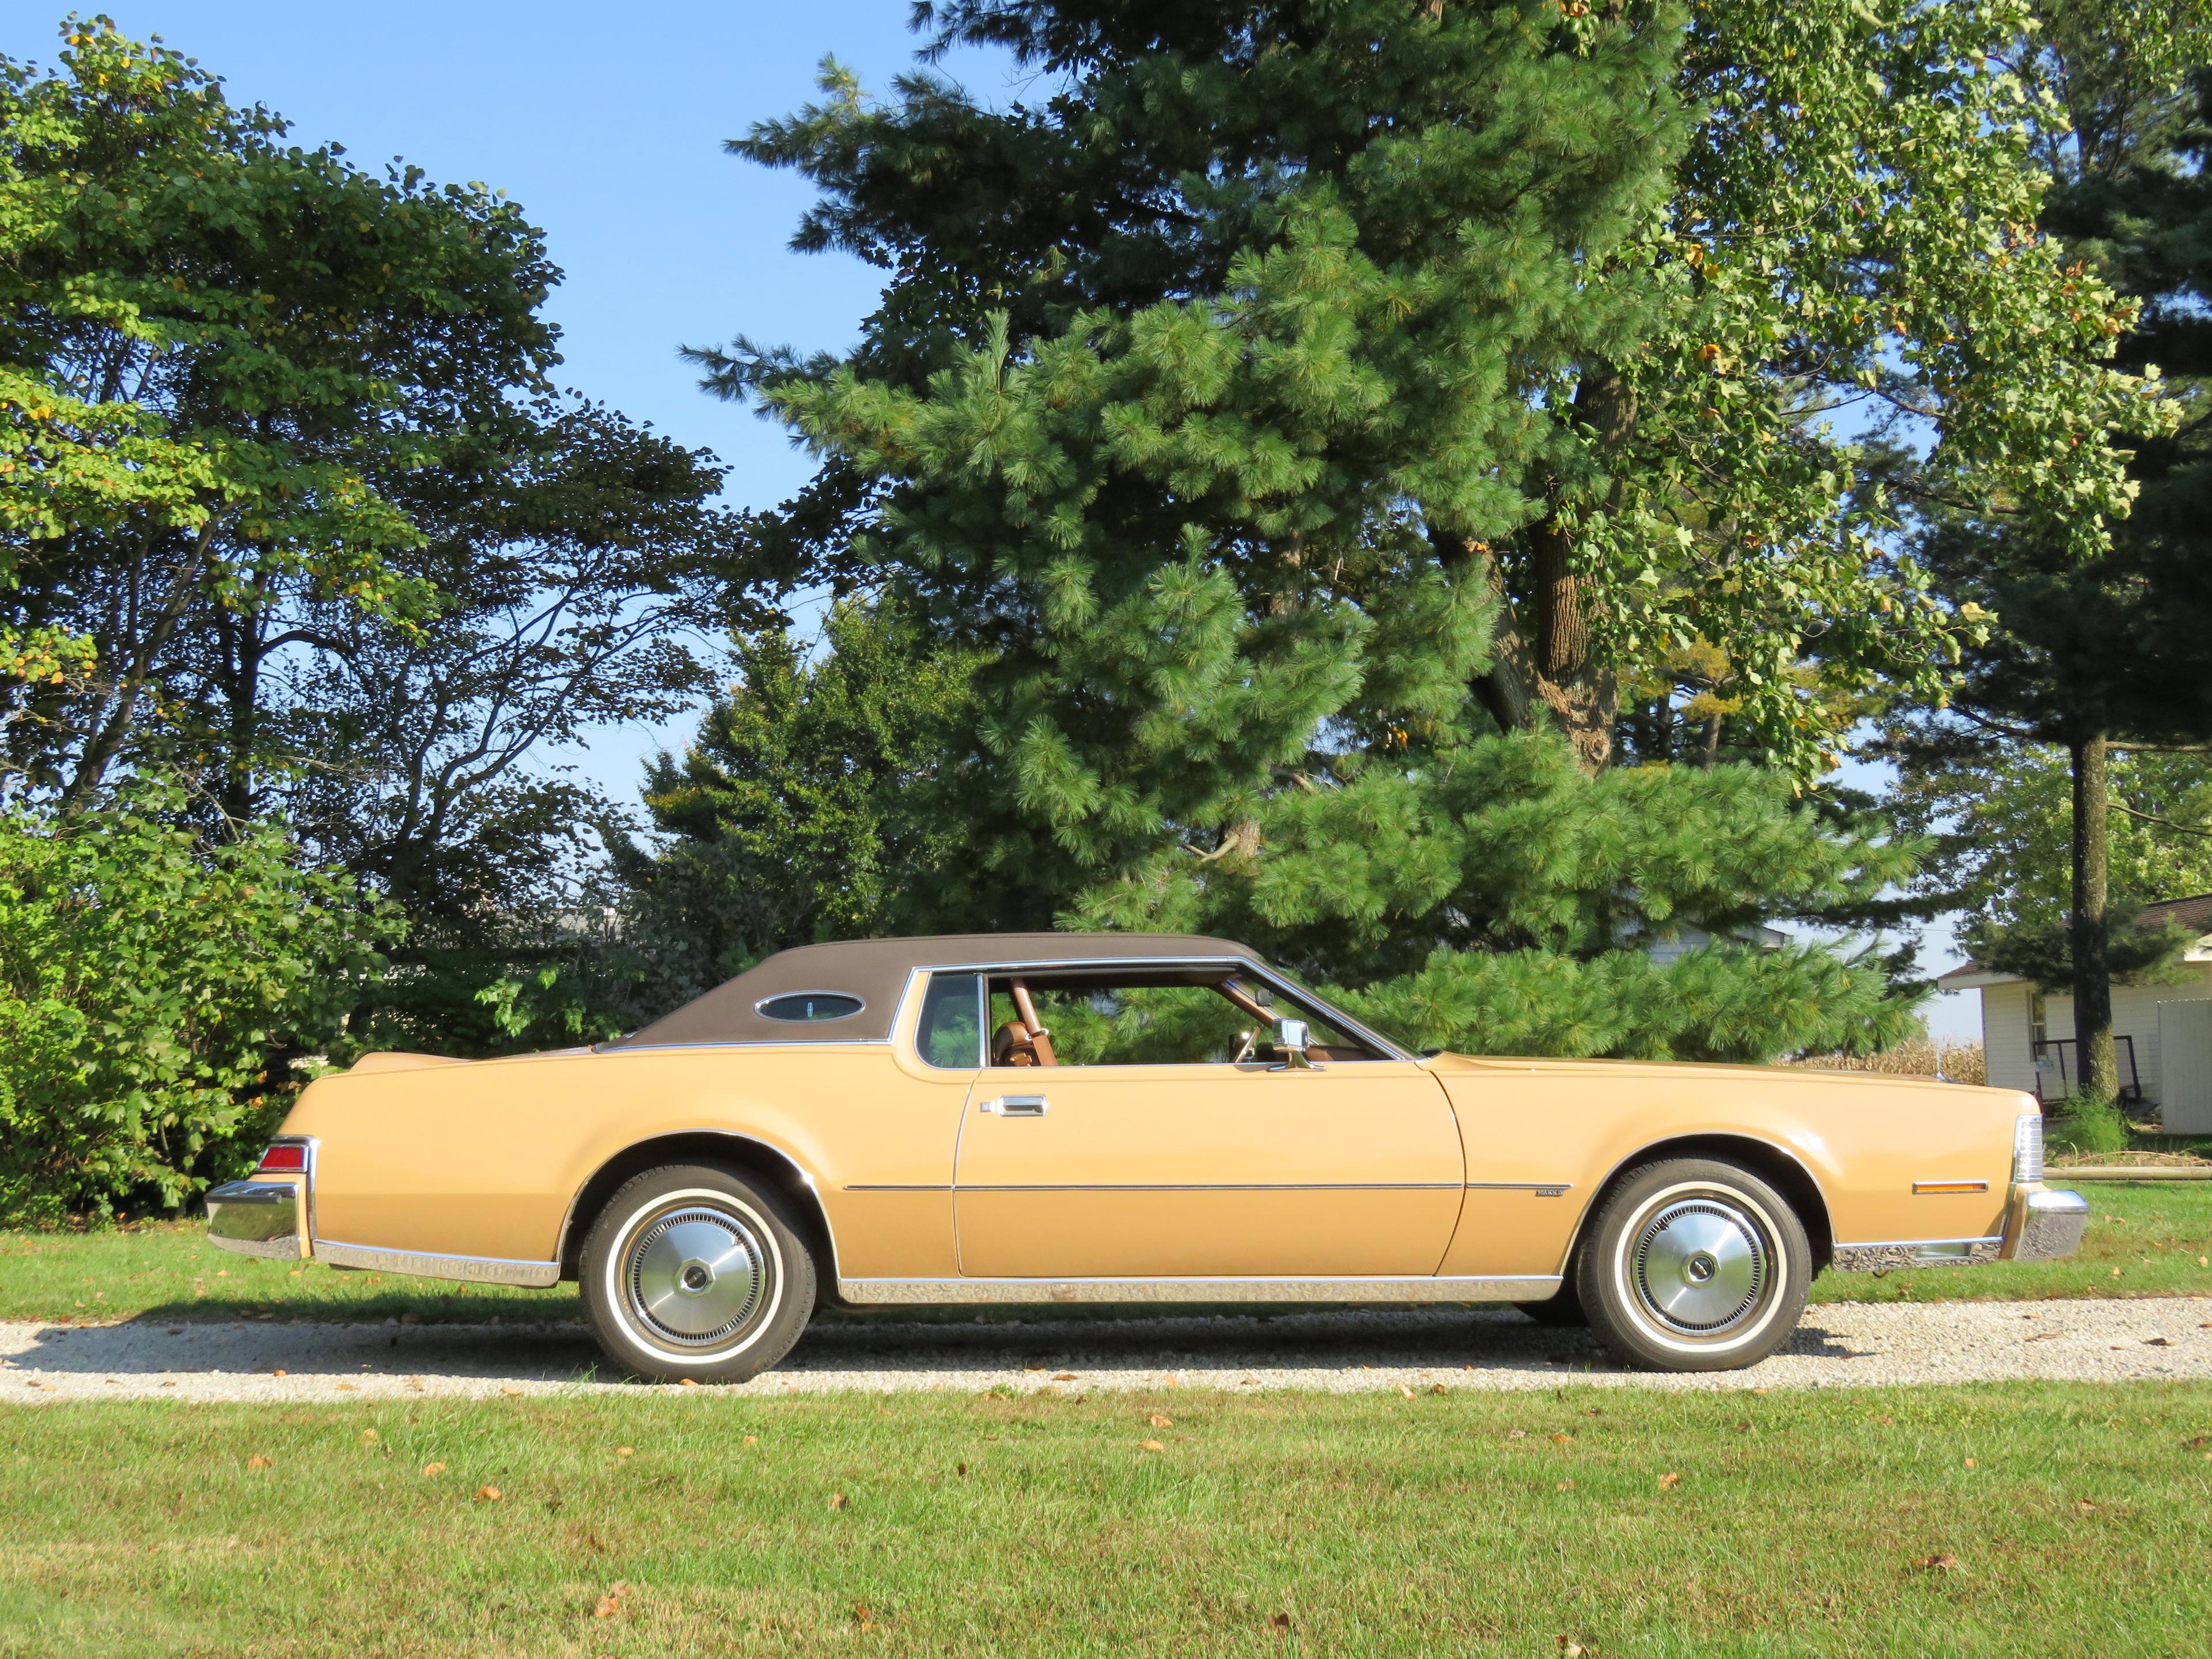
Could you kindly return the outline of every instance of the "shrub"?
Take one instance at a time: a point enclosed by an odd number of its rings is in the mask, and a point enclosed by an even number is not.
[[[219,846],[179,828],[184,803],[178,791],[140,782],[73,817],[39,805],[0,811],[0,1218],[51,1219],[63,1213],[176,1207],[212,1182],[237,1172],[301,1081],[289,1061],[337,1036],[362,975],[375,966],[374,936],[392,931],[381,910],[346,878],[304,868],[282,827],[259,823]]]

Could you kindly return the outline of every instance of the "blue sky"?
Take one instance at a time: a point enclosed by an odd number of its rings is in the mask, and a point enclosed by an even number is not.
[[[157,35],[224,78],[234,102],[261,102],[290,118],[302,142],[337,141],[363,167],[401,155],[440,180],[479,180],[508,191],[542,229],[566,277],[550,309],[564,331],[564,381],[730,463],[729,495],[742,504],[770,504],[789,491],[809,471],[777,429],[701,393],[676,348],[745,332],[758,339],[833,349],[849,342],[878,292],[873,272],[847,255],[794,255],[785,245],[811,193],[802,181],[724,155],[721,142],[810,99],[817,61],[832,52],[878,88],[911,60],[905,0],[816,0],[805,6],[678,1],[647,7],[504,0],[111,0],[105,9],[129,35]],[[63,6],[0,0],[0,53],[52,64]],[[1006,96],[1005,69],[975,58],[947,64],[947,73],[982,69],[980,96]]]
[[[812,194],[804,181],[725,155],[722,142],[811,99],[817,64],[831,53],[877,88],[912,64],[907,0],[817,0],[805,5],[680,1],[648,7],[506,0],[111,0],[104,9],[133,39],[156,35],[223,78],[234,103],[261,103],[289,118],[302,143],[339,143],[365,168],[401,155],[440,181],[479,181],[509,192],[544,234],[565,276],[548,309],[564,332],[561,382],[727,462],[726,496],[738,506],[772,506],[805,480],[811,467],[777,427],[701,392],[678,347],[723,342],[736,333],[810,349],[848,344],[880,292],[875,271],[846,254],[794,254],[786,244]],[[634,802],[644,756],[682,745],[694,721],[603,729],[568,758],[619,799]],[[0,54],[53,64],[64,8],[0,0]],[[1011,96],[1008,64],[969,53],[941,66],[989,102]]]

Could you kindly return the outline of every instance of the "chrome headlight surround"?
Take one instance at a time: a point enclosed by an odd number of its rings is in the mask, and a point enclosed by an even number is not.
[[[2015,1123],[2012,1179],[2014,1185],[2041,1184],[2046,1179],[2043,1115],[2039,1109],[2020,1114]]]

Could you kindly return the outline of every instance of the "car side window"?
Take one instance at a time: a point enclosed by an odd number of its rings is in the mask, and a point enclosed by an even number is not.
[[[983,1064],[980,975],[971,974],[932,975],[927,988],[916,1035],[917,1048],[922,1060],[930,1066],[952,1069],[973,1069]]]
[[[1226,1063],[1235,1059],[1244,1035],[1255,1023],[1210,986],[1058,986],[1038,980],[1028,985],[1034,1007],[1061,1066]],[[994,984],[991,1023],[994,1033],[1020,1018],[1012,994]]]

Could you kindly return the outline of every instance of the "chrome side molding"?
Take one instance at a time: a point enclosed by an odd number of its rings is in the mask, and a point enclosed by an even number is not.
[[[1474,1277],[1198,1278],[1143,1279],[838,1279],[836,1286],[842,1300],[858,1305],[1028,1304],[1097,1303],[1151,1304],[1437,1304],[1541,1301],[1557,1293],[1562,1282],[1558,1275]]]
[[[317,1238],[313,1243],[314,1259],[333,1267],[478,1283],[490,1283],[531,1288],[546,1288],[556,1285],[560,1279],[560,1262],[441,1255],[370,1247]]]

